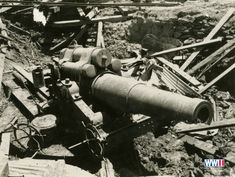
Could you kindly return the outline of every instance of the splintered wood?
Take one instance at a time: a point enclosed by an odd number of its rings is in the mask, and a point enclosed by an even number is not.
[[[184,79],[186,80],[191,84],[195,86],[199,86],[202,84],[199,81],[192,77],[188,74],[177,67],[177,65],[175,65],[172,63],[161,57],[158,57],[157,60],[158,60],[165,65],[174,71]]]
[[[226,22],[234,15],[234,11],[235,9],[233,8],[231,8],[224,16],[214,28],[208,35],[204,40],[204,42],[206,42],[212,39],[217,33]],[[198,55],[200,53],[200,49],[199,51],[197,51],[191,54],[190,56],[180,68],[180,69],[184,70],[187,69],[187,68]]]
[[[76,32],[72,34],[66,39],[62,41],[49,49],[51,50],[49,51],[54,52],[60,50],[66,47],[71,44],[71,42],[75,39],[76,41],[80,41],[83,36],[91,26],[88,24],[83,24],[81,27],[79,32]],[[88,22],[90,20],[98,14],[99,12],[98,8],[93,8],[86,16],[87,19],[88,17]],[[64,28],[64,25],[63,26]]]
[[[204,74],[206,70],[208,70],[209,69],[215,64],[221,60],[225,57],[235,49],[235,39],[234,39],[230,41],[229,41],[223,46],[210,55],[206,58],[200,62],[190,69],[187,73],[189,74],[193,74],[198,70],[207,65],[211,65],[208,67],[207,67],[205,71],[201,72],[200,75]]]

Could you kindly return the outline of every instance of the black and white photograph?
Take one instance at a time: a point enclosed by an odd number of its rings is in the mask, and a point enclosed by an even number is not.
[[[235,177],[235,0],[0,0],[0,177]]]

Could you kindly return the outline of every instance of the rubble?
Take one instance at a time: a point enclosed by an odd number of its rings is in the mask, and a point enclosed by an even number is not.
[[[133,1],[69,2],[63,1],[0,1],[1,22],[0,80],[2,84],[0,106],[0,176],[99,176],[103,177],[148,176],[232,176],[235,168],[234,115],[235,88],[233,83],[234,77],[234,39],[235,35],[234,20],[234,2],[228,0],[221,2],[215,0],[207,1],[185,1],[177,2],[155,1]],[[217,168],[212,167],[218,160],[222,161]],[[207,166],[206,160],[212,160],[212,166]]]

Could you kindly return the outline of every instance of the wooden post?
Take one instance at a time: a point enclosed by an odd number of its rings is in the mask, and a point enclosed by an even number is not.
[[[8,177],[9,171],[8,162],[8,158],[10,146],[10,133],[3,133],[1,138],[0,151],[0,177]]]
[[[103,31],[103,22],[99,21],[101,22],[98,22],[98,27],[97,36],[96,43],[96,47],[105,48],[104,43],[103,33],[102,35]]]

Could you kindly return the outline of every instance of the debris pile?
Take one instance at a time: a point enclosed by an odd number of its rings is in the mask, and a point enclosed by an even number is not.
[[[215,5],[211,2],[169,2],[165,1],[127,2],[101,2],[31,1],[0,1],[0,27],[1,31],[0,38],[1,43],[0,60],[1,99],[0,108],[0,176],[91,176],[112,177],[164,175],[177,176],[231,176],[235,174],[235,87],[233,81],[235,77],[235,43],[234,10],[235,4],[229,1]]]

